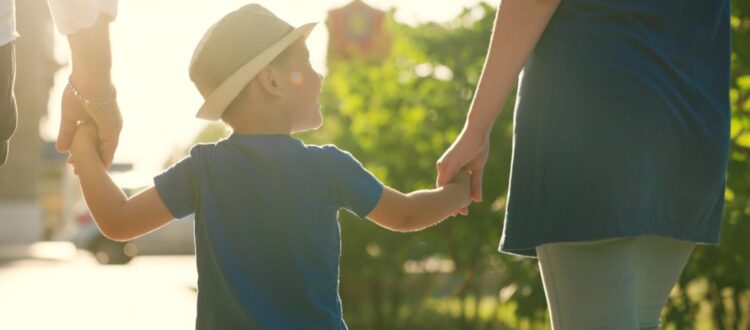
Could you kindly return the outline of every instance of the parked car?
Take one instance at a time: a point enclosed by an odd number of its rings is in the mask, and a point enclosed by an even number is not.
[[[75,229],[71,240],[77,248],[91,252],[99,264],[127,264],[138,255],[186,255],[195,253],[194,244],[194,220],[193,215],[178,220],[174,220],[163,227],[136,239],[126,242],[119,242],[111,240],[102,235],[88,210],[82,200],[74,205],[73,220]],[[131,195],[141,189],[124,189],[126,194]]]
[[[79,229],[73,241],[77,248],[91,252],[99,264],[126,264],[138,255],[181,255],[194,254],[194,219],[192,215],[182,219],[174,220],[165,226],[155,231],[128,242],[120,242],[111,240],[102,235],[89,213],[85,212],[75,219],[79,222]]]

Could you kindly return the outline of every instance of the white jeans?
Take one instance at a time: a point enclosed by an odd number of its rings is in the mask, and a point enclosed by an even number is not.
[[[696,243],[657,236],[641,236],[596,241],[543,244],[536,249],[549,309],[552,326],[554,330],[572,330],[605,329],[609,330],[658,329],[660,314]]]

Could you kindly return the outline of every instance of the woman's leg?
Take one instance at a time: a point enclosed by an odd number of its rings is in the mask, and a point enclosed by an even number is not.
[[[660,314],[696,243],[657,236],[640,236],[642,237],[585,242],[545,244],[537,248],[540,269],[547,297],[553,329],[658,329]]]
[[[643,236],[637,238],[635,253],[637,284],[636,298],[637,304],[637,311],[640,329],[659,329],[661,311],[666,303],[670,292],[674,286],[687,262],[696,243],[657,236]]]
[[[636,307],[636,271],[634,266],[636,253],[636,238],[631,238],[584,242],[547,244],[537,247],[538,260],[549,308],[552,325],[554,330],[586,330],[590,329],[631,330],[638,328],[638,317]]]

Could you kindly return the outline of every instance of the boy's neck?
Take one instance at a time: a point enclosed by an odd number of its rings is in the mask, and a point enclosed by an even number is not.
[[[283,114],[281,110],[274,109],[266,111],[243,111],[227,122],[236,134],[247,135],[291,135],[292,126]]]
[[[290,129],[284,129],[276,127],[266,126],[253,126],[251,127],[233,127],[233,131],[235,134],[248,135],[291,135]]]

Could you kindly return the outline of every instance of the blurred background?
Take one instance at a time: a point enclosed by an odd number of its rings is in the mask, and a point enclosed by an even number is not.
[[[163,229],[128,243],[112,242],[101,236],[82,202],[77,179],[53,146],[59,123],[59,100],[69,72],[67,41],[54,30],[45,0],[17,0],[17,94],[20,127],[13,138],[8,163],[0,168],[0,329],[180,329],[194,327],[196,275],[191,218],[177,220]],[[325,122],[321,130],[297,136],[307,143],[333,143],[351,152],[385,183],[405,191],[434,186],[434,162],[459,132],[481,70],[498,1],[486,3],[475,0],[443,2],[430,1],[286,0],[258,2],[295,26],[312,21],[322,22],[308,40],[313,66],[326,75],[321,100]],[[543,290],[535,261],[497,253],[505,202],[511,150],[513,103],[510,99],[492,134],[493,149],[485,176],[485,202],[471,206],[470,217],[453,219],[423,232],[411,234],[392,233],[342,212],[341,293],[346,321],[351,329],[549,329]],[[193,143],[215,141],[230,133],[221,126],[193,118],[202,100],[188,79],[187,68],[194,46],[211,23],[247,1],[182,1],[154,0],[150,1],[120,1],[118,19],[111,24],[113,75],[125,124],[112,173],[129,195],[150,184],[153,176],[184,155]],[[750,329],[750,151],[750,0],[732,1],[733,54],[732,59],[732,145],[721,246],[698,246],[673,293],[664,314],[666,329]]]

